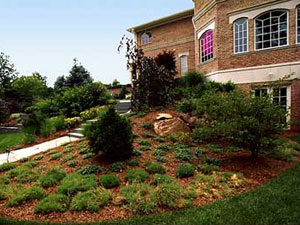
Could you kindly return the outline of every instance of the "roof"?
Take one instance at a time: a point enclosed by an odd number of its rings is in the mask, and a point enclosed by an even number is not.
[[[194,9],[189,9],[175,14],[158,19],[138,26],[127,29],[128,32],[135,33],[149,29],[160,26],[166,24],[171,23],[176,21],[194,16]]]

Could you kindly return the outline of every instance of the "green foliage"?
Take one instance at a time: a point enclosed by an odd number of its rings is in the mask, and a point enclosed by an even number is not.
[[[141,183],[140,183],[129,186],[123,187],[122,187],[120,191],[121,196],[125,197],[126,201],[128,205],[126,206],[135,214],[148,214],[154,211],[157,206],[157,201],[154,190],[150,185]]]
[[[67,196],[60,194],[51,194],[45,198],[40,202],[36,205],[34,212],[36,213],[43,214],[48,214],[54,212],[64,212],[68,210],[69,200]]]
[[[88,159],[92,158],[96,156],[94,153],[86,153],[88,154],[84,154],[82,157],[82,159],[85,159],[83,160]]]
[[[74,150],[73,146],[69,146],[65,148],[62,152],[63,154],[70,153],[73,151],[74,151]]]
[[[205,162],[206,160],[206,163],[210,165],[221,166],[223,162],[223,160],[221,159],[216,158],[206,157]]]
[[[142,133],[142,137],[145,138],[154,138],[155,136],[155,135],[148,133],[144,133],[146,132]]]
[[[72,160],[77,157],[74,155],[69,155],[65,156],[62,160],[62,162],[67,162]]]
[[[151,147],[147,146],[142,146],[138,149],[141,151],[145,152],[146,151],[150,151],[151,149]]]
[[[3,172],[11,170],[17,167],[18,166],[14,163],[5,163],[1,165],[0,166],[0,172]]]
[[[134,169],[136,170],[129,170],[126,175],[125,178],[128,181],[133,182],[137,181],[138,182],[144,182],[149,176],[149,175],[146,171],[142,170]]]
[[[136,167],[140,165],[139,161],[137,160],[132,160],[127,163],[128,165],[129,166]]]
[[[154,127],[152,123],[148,122],[144,122],[141,126],[141,128],[148,130],[152,130]]]
[[[29,161],[29,157],[24,157],[26,158],[23,158],[19,161],[22,163],[28,162]]]
[[[153,178],[153,182],[155,185],[164,184],[169,184],[174,183],[176,182],[174,178],[170,176],[162,174],[155,174]]]
[[[181,197],[184,191],[184,190],[180,185],[175,182],[171,182],[167,183],[162,183],[158,185],[155,194],[158,201],[158,205],[164,207],[173,208],[177,208],[177,204]]]
[[[50,158],[49,161],[52,161],[60,159],[62,156],[62,154],[60,153],[55,153],[57,154],[53,154]]]
[[[122,172],[125,168],[124,164],[121,162],[115,162],[117,163],[113,163],[109,168],[109,169],[111,172],[115,172],[119,173],[117,172]]]
[[[105,112],[106,108],[105,106],[102,106],[98,107],[94,107],[84,111],[80,113],[80,117],[82,121],[85,121],[94,119],[98,117],[98,115],[104,112]]]
[[[294,136],[290,136],[289,139],[291,139],[291,140],[296,142],[300,144],[300,135],[292,135]]]
[[[179,82],[180,86],[185,87],[195,87],[199,85],[203,85],[206,81],[206,79],[205,74],[199,72],[193,71],[192,72],[188,72],[187,74],[180,78],[178,82]]]
[[[151,142],[149,140],[141,139],[138,141],[139,145],[144,146],[152,147],[151,146]]]
[[[93,174],[97,175],[98,173],[102,172],[102,168],[96,165],[89,165],[87,166],[82,168],[77,171],[79,173],[83,175],[88,175]]]
[[[216,171],[219,171],[220,170],[219,166],[218,166],[211,164],[203,164],[198,166],[198,171],[199,171],[205,174],[211,174]]]
[[[91,153],[93,150],[87,146],[83,145],[80,145],[79,148],[79,154],[84,154],[82,155],[86,154]]]
[[[243,149],[233,146],[229,146],[226,150],[227,153],[233,153],[242,151]]]
[[[158,156],[160,155],[156,156],[155,157],[156,161],[162,163],[167,163],[168,161],[168,159],[166,157],[162,156]]]
[[[44,114],[39,111],[33,111],[32,113],[31,111],[24,121],[23,125],[24,127],[24,132],[27,136],[28,133],[29,137],[28,138],[32,137],[35,135],[39,135],[41,131],[41,128],[45,120],[46,119]]]
[[[148,113],[142,112],[138,112],[136,115],[137,118],[144,118],[147,114]]]
[[[17,167],[14,169],[9,171],[8,176],[9,174],[10,178],[16,178],[16,181],[22,183],[30,183],[38,180],[39,176],[39,171],[31,169],[31,167],[27,165],[29,164],[24,164],[24,165]]]
[[[218,145],[214,145],[208,144],[210,145],[206,145],[207,150],[208,149],[213,153],[217,154],[222,153],[222,147]]]
[[[160,143],[164,143],[165,141],[166,140],[162,137],[161,137],[158,136],[154,138],[154,140]]]
[[[278,146],[272,151],[271,152],[271,156],[276,159],[280,159],[281,160],[290,162],[293,161],[293,160],[295,156],[299,156],[299,153],[295,150],[294,149],[289,147],[289,145],[285,144]]]
[[[66,175],[65,171],[59,167],[56,167],[52,169],[44,175],[40,177],[39,181],[42,187],[47,188],[55,186],[63,179]]]
[[[272,144],[271,138],[282,132],[286,126],[286,113],[277,105],[273,103],[270,97],[258,98],[254,98],[238,91],[234,91],[229,93],[220,93],[211,91],[204,94],[201,98],[197,100],[196,107],[196,114],[204,119],[203,127],[195,130],[193,136],[197,141],[224,140],[233,141],[237,144],[251,150],[254,157],[257,156],[260,150],[269,150]]]
[[[77,161],[73,161],[75,160],[68,162],[68,164],[67,165],[72,168],[78,167],[76,166],[78,165]]]
[[[130,123],[128,119],[120,116],[115,110],[115,109],[111,107],[105,113],[100,116],[99,120],[86,127],[84,133],[88,140],[90,145],[94,150],[95,153],[104,152],[107,158],[114,160],[122,160],[128,157],[132,154],[133,146],[133,142],[132,129]]]
[[[182,178],[194,176],[195,170],[194,166],[192,164],[188,163],[183,163],[185,164],[179,164],[178,168],[175,173],[175,176],[179,178]]]
[[[85,211],[83,210],[92,211],[98,211],[102,205],[103,206],[104,206],[108,204],[112,198],[112,193],[102,188],[98,188],[98,189],[87,191],[88,192],[78,193],[73,199],[71,205],[71,210],[76,211]]]
[[[46,194],[43,188],[37,187],[33,186],[35,187],[33,187],[26,189],[22,189],[19,191],[14,195],[10,196],[9,200],[7,203],[7,204],[9,207],[13,207],[21,205],[25,203],[26,202],[33,200],[39,200],[43,199],[46,195]]]
[[[74,117],[70,118],[66,118],[65,120],[65,124],[66,126],[68,125],[72,128],[78,127],[82,121],[80,117]]]
[[[183,145],[184,146],[178,146],[176,147],[175,158],[176,159],[184,161],[191,161],[193,157],[193,153],[192,149],[189,148]]]
[[[58,193],[67,195],[69,196],[81,191],[87,191],[91,189],[96,187],[97,184],[95,175],[83,175],[76,173],[72,173],[74,174],[70,174],[63,179],[60,186],[58,188]]]
[[[15,69],[14,64],[13,65],[10,61],[10,57],[1,52],[0,55],[0,89],[3,90],[4,93],[3,94],[11,88],[13,83],[17,78],[18,74]]]
[[[153,154],[154,157],[161,157],[166,155],[168,153],[164,151],[159,149],[155,149],[152,154]]]
[[[146,171],[147,171],[152,174],[165,174],[165,169],[160,163],[150,162],[152,161],[147,161],[145,164]]]
[[[189,144],[193,141],[191,138],[189,133],[188,133],[180,132],[182,133],[172,134],[168,136],[167,135],[167,139],[174,143]]]
[[[137,156],[137,157],[142,155],[142,152],[141,152],[137,150],[133,150],[132,154],[133,156]]]
[[[109,189],[112,188],[120,186],[120,181],[121,183],[120,177],[112,174],[107,174],[109,175],[104,175],[100,177],[99,181],[100,185],[102,185],[104,187]]]

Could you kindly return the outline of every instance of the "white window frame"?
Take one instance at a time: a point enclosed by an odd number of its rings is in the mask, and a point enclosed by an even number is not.
[[[143,34],[142,32],[141,39],[141,44],[142,46],[147,45],[151,43],[152,43],[153,39],[152,38],[152,34],[149,32],[144,32]],[[147,34],[147,38],[146,36]]]
[[[186,53],[182,53],[178,55],[178,56],[180,60],[180,66],[181,76],[184,76],[189,70],[188,60],[189,54],[187,51]],[[182,61],[181,61],[183,57],[186,57],[186,72],[183,72]]]
[[[249,21],[247,17],[244,17],[236,19],[233,23],[234,28],[233,31],[234,48],[234,50],[233,48],[234,54],[241,54],[249,52]],[[240,52],[236,52],[236,42],[235,44],[236,38],[236,28],[235,23],[240,20],[242,19],[245,19],[246,20],[247,30],[247,50],[245,51]]]
[[[291,86],[285,85],[281,85],[283,86],[275,87],[257,87],[253,89],[253,91],[265,89],[267,89],[267,94],[272,94],[272,100],[274,100],[273,97],[273,90],[277,88],[281,89],[282,88],[286,88],[287,90],[287,94],[286,99],[287,97],[287,102],[286,104],[288,116],[287,117],[287,121],[290,121],[291,109]],[[254,92],[254,97],[256,97],[255,94]],[[261,95],[260,97],[262,97]]]
[[[289,46],[289,35],[290,37],[289,32],[289,10],[285,9],[274,9],[272,10],[271,10],[264,12],[257,16],[254,20],[254,50],[257,51],[261,51],[271,49],[281,48],[284,47]],[[287,14],[287,43],[286,45],[282,45],[278,46],[265,48],[259,49],[257,49],[256,42],[256,29],[257,31],[256,26],[256,22],[257,18],[261,16],[266,13],[271,13],[275,11],[285,11]]]
[[[214,30],[212,29],[207,29],[206,31],[202,33],[201,37],[199,38],[200,54],[200,63],[203,64],[207,63],[214,60],[215,56],[214,51]],[[202,51],[202,39],[203,35],[207,33],[207,32],[211,31],[212,31],[212,43],[213,49],[212,54],[212,58],[210,58],[210,59],[203,62],[202,59],[203,56]]]
[[[300,9],[300,5],[296,6],[296,44],[300,44],[300,41],[298,41],[298,36],[300,36],[300,33],[298,33],[298,27],[300,27],[300,22],[299,24],[300,17],[299,19]]]

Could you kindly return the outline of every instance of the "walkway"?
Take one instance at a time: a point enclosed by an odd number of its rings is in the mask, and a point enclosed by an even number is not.
[[[46,142],[30,147],[13,151],[10,154],[9,158],[9,162],[15,162],[20,160],[20,159],[29,157],[38,154],[42,152],[45,152],[49,150],[63,145],[67,143],[74,142],[80,140],[79,138],[65,136]],[[0,154],[0,165],[1,165],[7,162],[7,154]]]

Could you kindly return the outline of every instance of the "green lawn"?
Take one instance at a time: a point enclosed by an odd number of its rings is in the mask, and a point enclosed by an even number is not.
[[[24,136],[24,134],[22,133],[14,133],[12,134],[0,134],[0,153],[4,152],[5,150],[8,146],[15,147],[23,142]]]
[[[300,207],[300,196],[299,192],[300,182],[300,165],[297,165],[294,169],[290,170],[271,182],[251,192],[222,201],[217,202],[200,208],[196,208],[158,215],[153,215],[127,220],[110,222],[94,223],[99,225],[110,224],[193,224],[244,224],[253,225],[257,224],[272,225],[278,224],[282,225],[287,224],[300,224],[300,215],[299,211]],[[26,225],[39,224],[46,224],[48,223],[18,222],[4,219],[0,219],[0,224],[22,224]]]

